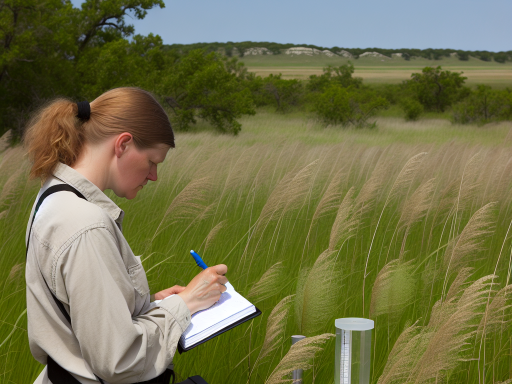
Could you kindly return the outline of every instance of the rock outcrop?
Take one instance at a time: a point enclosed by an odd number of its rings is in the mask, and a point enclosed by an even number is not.
[[[359,55],[359,58],[363,57],[367,57],[384,58],[389,59],[389,57],[377,52],[364,52],[363,54]]]
[[[249,48],[244,51],[244,56],[257,55],[271,55],[273,54],[272,51],[271,51],[264,47],[252,47],[254,48]]]
[[[328,50],[323,50],[322,53],[323,54],[327,56],[328,57],[334,57],[339,56],[334,53]]]
[[[403,56],[403,54],[401,53],[392,53],[391,56],[393,58],[402,58]]]
[[[354,58],[354,56],[349,52],[345,50],[341,50],[337,52],[338,55],[344,58]]]
[[[333,57],[337,56],[336,54],[328,50],[323,50],[323,51],[316,49],[312,48],[300,47],[294,47],[285,50],[284,53],[287,55],[295,56],[296,55],[305,55],[309,56],[318,55],[325,55],[329,57]]]

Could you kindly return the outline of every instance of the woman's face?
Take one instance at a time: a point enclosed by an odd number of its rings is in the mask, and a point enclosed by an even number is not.
[[[132,139],[125,146],[123,155],[119,158],[118,165],[119,176],[116,184],[117,188],[116,195],[130,199],[135,198],[137,194],[149,180],[153,181],[157,181],[157,164],[164,161],[170,147],[165,144],[159,144],[151,148],[143,149],[138,149],[134,144]]]

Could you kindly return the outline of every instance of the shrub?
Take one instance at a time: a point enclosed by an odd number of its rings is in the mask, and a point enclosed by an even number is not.
[[[313,110],[321,120],[328,124],[340,125],[348,125],[351,113],[349,91],[346,89],[337,85],[332,85],[315,98]]]
[[[372,88],[378,96],[381,96],[387,100],[389,104],[394,105],[399,104],[402,98],[411,96],[407,94],[407,88],[402,84],[379,84],[377,85],[373,85]]]
[[[453,121],[462,124],[474,123],[483,124],[493,121],[508,119],[512,118],[512,93],[507,90],[493,90],[490,86],[482,85],[478,85],[476,90],[472,92],[468,98],[453,107]]]
[[[321,92],[323,91],[332,84],[337,84],[343,87],[347,87],[351,86],[357,88],[362,85],[362,78],[352,76],[354,72],[354,67],[350,61],[346,64],[336,67],[330,65],[323,68],[323,75],[311,75],[307,87],[308,91],[315,92]]]
[[[424,111],[423,105],[417,101],[418,100],[407,98],[405,98],[400,101],[400,106],[404,112],[405,114],[405,119],[408,121],[415,121],[419,119],[420,115],[422,115]]]
[[[292,106],[299,106],[303,100],[304,94],[304,88],[302,82],[296,79],[285,80],[281,78],[281,74],[277,75],[270,74],[269,76],[263,79],[262,85],[264,91],[266,91],[275,106],[277,111],[282,112],[286,112]]]
[[[378,110],[389,107],[386,99],[376,96],[375,92],[367,89],[358,89],[351,87],[347,88],[343,87],[338,84],[332,84],[322,93],[317,95],[314,100],[313,110],[321,120],[327,124],[341,125],[345,125],[351,124],[358,128],[365,127],[375,127],[375,123],[372,124],[368,122],[369,118],[375,115]]]

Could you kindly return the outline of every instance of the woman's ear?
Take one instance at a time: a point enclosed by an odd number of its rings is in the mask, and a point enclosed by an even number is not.
[[[133,143],[133,137],[130,133],[126,132],[124,132],[117,137],[114,143],[114,149],[116,157],[120,158],[128,149]]]

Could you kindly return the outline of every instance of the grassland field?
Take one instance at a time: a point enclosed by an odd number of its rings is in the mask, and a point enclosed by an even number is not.
[[[401,58],[384,59],[380,58],[367,57],[363,58],[350,60],[354,64],[355,70],[354,76],[362,77],[366,83],[399,83],[410,78],[411,73],[420,72],[425,66],[441,66],[449,71],[463,72],[467,78],[466,82],[468,85],[487,84],[497,88],[512,87],[512,63],[506,63],[486,62],[472,57],[467,61],[461,61],[456,58],[445,58],[438,60],[429,60],[421,58],[412,58],[409,62]],[[350,59],[337,57],[333,58],[319,55],[313,56],[291,56],[282,54],[276,55],[247,56],[240,58],[250,71],[262,76],[266,76],[271,73],[275,74],[282,73],[283,78],[307,79],[310,75],[322,73],[322,68],[328,65],[339,65],[346,64]]]
[[[177,132],[176,146],[158,168],[159,180],[150,183],[130,202],[106,192],[125,212],[124,233],[136,256],[141,254],[152,292],[177,284],[185,285],[197,272],[188,255],[190,248],[198,251],[209,264],[224,263],[229,267],[228,276],[234,287],[264,311],[262,316],[174,359],[179,380],[198,373],[214,384],[274,383],[289,381],[290,369],[305,368],[305,383],[332,384],[334,367],[334,319],[351,316],[373,318],[376,326],[372,342],[372,383],[509,383],[512,378],[512,288],[509,284],[512,271],[512,122],[493,123],[482,127],[455,125],[441,116],[408,123],[392,114],[377,116],[377,130],[324,126],[302,111],[283,114],[261,109],[255,116],[242,118],[242,132],[236,137],[212,133],[210,127],[200,124],[190,132]],[[0,152],[0,383],[31,383],[43,367],[32,358],[28,346],[25,310],[24,237],[29,213],[40,185],[37,180],[28,181],[29,166],[22,148],[14,147]],[[290,352],[290,335],[305,334],[307,342]]]

